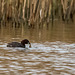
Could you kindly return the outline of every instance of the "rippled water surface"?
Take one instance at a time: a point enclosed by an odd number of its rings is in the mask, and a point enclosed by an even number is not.
[[[28,28],[28,27],[23,25],[19,26],[15,27],[17,28],[10,26],[12,25],[7,24],[6,26],[0,26],[0,75],[75,75],[75,28],[74,24],[70,24],[68,25],[60,23],[60,25],[57,23],[52,26],[50,24],[49,27],[46,27],[44,24],[43,29],[41,26],[39,29],[39,27],[32,29],[34,28]],[[20,48],[8,48],[7,45],[8,42],[16,41],[20,42],[20,41],[25,38],[26,38],[30,40],[32,47],[28,49]]]

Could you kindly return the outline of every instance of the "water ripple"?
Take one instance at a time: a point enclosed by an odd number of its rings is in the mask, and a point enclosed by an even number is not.
[[[28,74],[35,75],[74,75],[75,73],[75,44],[64,43],[59,41],[55,41],[57,42],[53,42],[37,43],[30,43],[32,44],[32,48],[27,49],[21,48],[10,48],[6,47],[7,43],[4,43],[0,42],[0,73],[3,74],[5,73],[6,75],[10,74],[21,75],[30,75]]]

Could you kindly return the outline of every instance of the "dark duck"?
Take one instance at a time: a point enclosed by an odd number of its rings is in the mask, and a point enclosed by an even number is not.
[[[8,43],[7,47],[20,47],[25,48],[30,47],[29,48],[31,47],[31,42],[30,44],[29,40],[25,39],[21,41],[21,43],[18,42],[14,42]],[[28,47],[26,47],[26,46],[27,46]]]

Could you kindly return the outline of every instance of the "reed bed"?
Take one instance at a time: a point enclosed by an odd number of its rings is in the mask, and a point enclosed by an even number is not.
[[[53,23],[55,19],[66,21],[67,21],[67,22],[71,20],[72,21],[74,20],[75,8],[75,0],[0,0],[0,22],[6,23],[7,22],[12,22],[14,24],[22,24],[20,23],[27,24],[29,26],[35,26],[33,25],[43,24],[45,22],[49,23],[51,21]]]

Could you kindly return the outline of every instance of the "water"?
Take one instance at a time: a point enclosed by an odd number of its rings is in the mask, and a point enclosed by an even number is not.
[[[6,26],[1,26],[0,29],[0,75],[75,75],[75,33],[74,35],[75,31],[75,27],[74,24],[67,24],[69,25],[65,24],[59,23],[56,22],[53,27],[50,24],[49,27],[47,27],[44,25],[43,29],[42,26],[40,29],[39,27],[32,29],[34,28],[30,28],[30,30],[27,26],[23,26],[23,25],[19,27],[15,27],[17,28],[10,26],[12,25],[7,24]],[[8,42],[16,41],[20,42],[23,38],[24,40],[25,38],[29,39],[31,43],[32,47],[28,49],[20,48],[8,48],[7,45]]]

